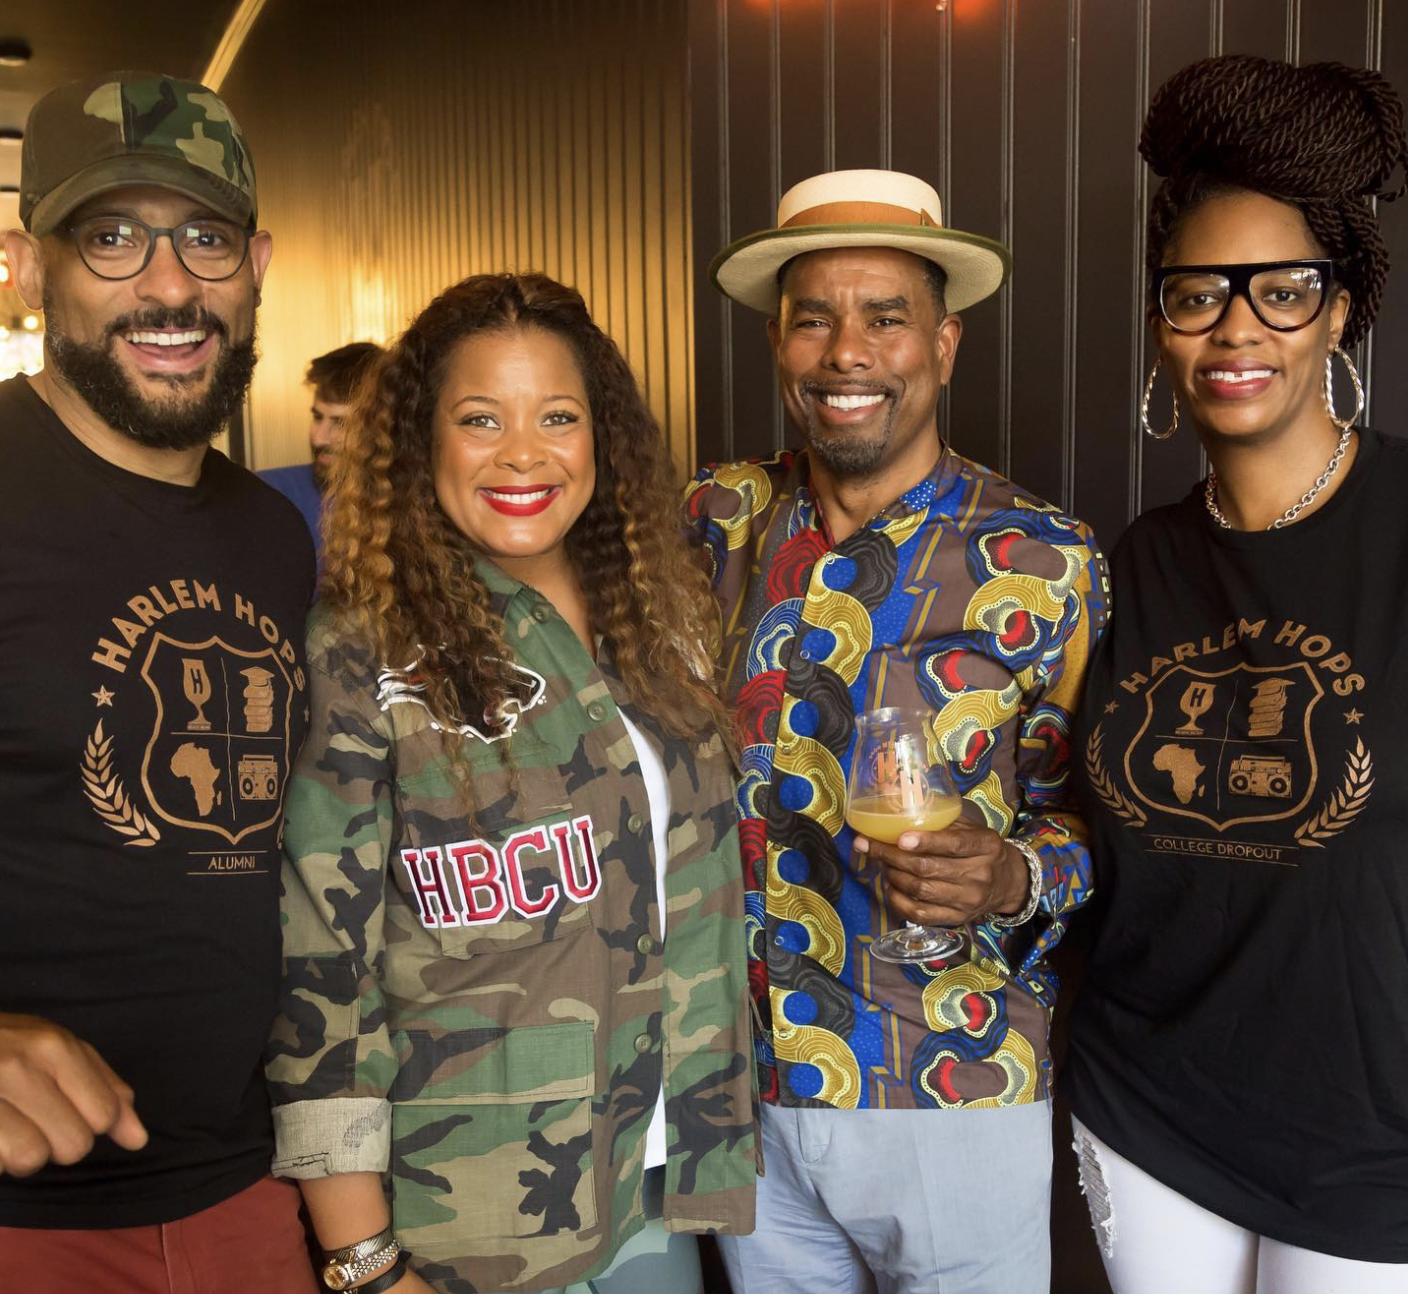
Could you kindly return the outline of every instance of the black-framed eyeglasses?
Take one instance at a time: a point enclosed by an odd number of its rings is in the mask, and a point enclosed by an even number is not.
[[[1223,320],[1234,297],[1243,296],[1260,322],[1275,331],[1290,332],[1306,327],[1320,315],[1334,281],[1334,264],[1328,258],[1215,265],[1181,265],[1160,267],[1153,274],[1153,292],[1161,317],[1176,333],[1195,335],[1209,332]]]
[[[215,217],[204,217],[185,222],[176,227],[157,228],[129,216],[98,215],[75,222],[69,226],[77,250],[86,267],[101,278],[116,281],[135,277],[149,265],[158,239],[167,236],[179,262],[192,276],[208,281],[222,281],[232,277],[241,269],[248,252],[251,231],[231,221]]]

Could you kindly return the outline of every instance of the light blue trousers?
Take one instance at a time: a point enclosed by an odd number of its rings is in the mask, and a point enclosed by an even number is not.
[[[1049,1102],[992,1110],[841,1110],[763,1106],[762,1135],[766,1173],[758,1182],[757,1229],[751,1236],[718,1238],[735,1294],[1048,1294],[1050,1283],[1051,1112]]]

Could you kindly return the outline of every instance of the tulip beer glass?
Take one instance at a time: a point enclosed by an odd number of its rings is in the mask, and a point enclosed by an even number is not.
[[[846,822],[859,834],[892,845],[907,831],[938,831],[957,819],[963,806],[945,761],[930,759],[930,738],[933,716],[930,712],[885,708],[862,713],[856,720],[856,738],[847,788]],[[906,923],[906,927],[892,931],[871,943],[871,955],[890,962],[924,962],[945,956],[960,948],[963,936],[951,930]]]

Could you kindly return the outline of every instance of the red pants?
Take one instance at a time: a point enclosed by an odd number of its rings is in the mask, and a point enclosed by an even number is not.
[[[221,1203],[169,1224],[99,1230],[77,1230],[0,1227],[0,1291],[29,1294],[251,1294],[315,1294],[321,1287],[314,1275],[298,1213],[300,1192],[293,1183],[268,1177]]]

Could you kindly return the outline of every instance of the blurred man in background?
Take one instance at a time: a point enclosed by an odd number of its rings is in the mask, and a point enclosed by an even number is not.
[[[333,460],[341,446],[345,432],[344,421],[350,411],[361,382],[383,353],[380,347],[370,342],[356,342],[341,347],[311,360],[304,378],[313,390],[309,439],[311,463],[267,470],[258,473],[264,480],[285,495],[298,507],[309,527],[321,565],[320,515],[322,502]]]

